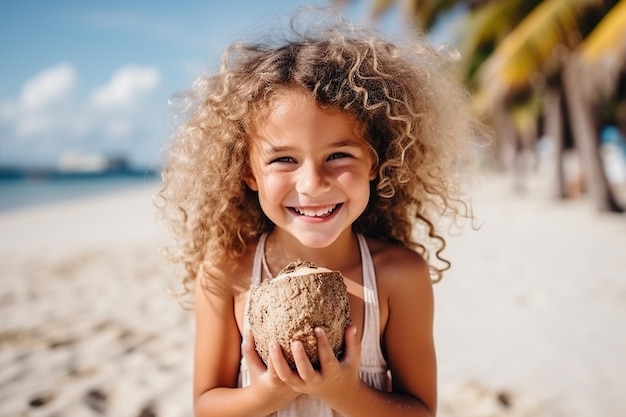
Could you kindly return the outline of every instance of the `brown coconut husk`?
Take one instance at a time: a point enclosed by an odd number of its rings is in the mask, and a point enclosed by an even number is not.
[[[340,359],[343,355],[345,330],[350,322],[350,308],[346,285],[340,272],[317,267],[313,263],[297,260],[287,265],[275,279],[263,282],[251,291],[248,319],[254,337],[256,350],[267,365],[269,357],[269,343],[277,340],[282,349],[284,357],[292,369],[296,369],[291,349],[291,343],[297,340],[302,342],[306,353],[314,368],[319,369],[319,362],[316,339],[314,333],[316,326],[324,329],[336,357]]]

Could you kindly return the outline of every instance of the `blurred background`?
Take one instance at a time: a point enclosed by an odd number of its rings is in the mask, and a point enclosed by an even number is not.
[[[459,52],[458,76],[472,91],[475,110],[497,133],[493,151],[485,155],[485,165],[510,176],[514,187],[523,192],[529,178],[546,160],[553,164],[541,174],[553,182],[555,199],[590,197],[602,211],[624,212],[626,106],[625,102],[626,6],[622,0],[476,0],[454,1],[374,0],[282,1],[267,2],[237,1],[230,2],[192,1],[179,4],[146,1],[97,3],[64,1],[52,3],[40,1],[4,2],[0,7],[0,182],[0,208],[17,206],[34,194],[44,196],[93,190],[82,182],[72,182],[72,187],[41,187],[42,183],[6,181],[29,177],[63,179],[80,176],[109,178],[96,183],[103,188],[116,187],[128,180],[153,175],[161,160],[162,148],[171,130],[167,103],[170,96],[190,85],[199,72],[216,68],[225,45],[284,18],[299,5],[334,6],[354,22],[377,25],[392,33],[426,33],[434,47]]]
[[[178,3],[162,1],[51,2],[27,0],[1,2],[0,8],[0,211],[35,204],[124,187],[153,177],[163,155],[162,149],[172,130],[168,100],[176,92],[189,87],[201,72],[216,69],[225,46],[249,32],[286,17],[293,9],[307,1],[190,1]]]
[[[441,417],[622,417],[626,412],[626,334],[623,330],[626,317],[626,5],[626,0],[345,0],[122,1],[94,2],[25,0],[0,2],[0,416],[101,416],[122,417],[191,416],[192,316],[166,295],[179,284],[158,251],[167,237],[156,223],[151,198],[158,185],[158,171],[173,124],[167,100],[190,85],[199,73],[216,69],[225,46],[286,21],[297,6],[333,6],[355,23],[371,24],[402,38],[425,34],[433,46],[454,60],[456,74],[471,92],[473,111],[495,132],[492,147],[481,152],[481,170],[471,192],[480,229],[450,234],[444,254],[454,266],[435,287],[436,305],[435,332],[438,351]]]

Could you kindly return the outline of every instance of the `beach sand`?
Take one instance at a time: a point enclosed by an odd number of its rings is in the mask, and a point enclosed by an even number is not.
[[[475,232],[466,226],[461,235],[451,238],[446,252],[454,267],[435,288],[440,397],[439,417],[552,416],[589,416],[618,417],[626,415],[626,217],[601,213],[585,200],[558,203],[544,184],[530,184],[528,194],[516,196],[508,179],[487,174],[474,186],[475,208],[482,228]],[[158,251],[167,235],[157,223],[151,197],[155,189],[148,186],[96,197],[0,214],[0,416],[59,416],[166,417],[191,416],[192,316],[168,296],[174,270],[163,261]]]

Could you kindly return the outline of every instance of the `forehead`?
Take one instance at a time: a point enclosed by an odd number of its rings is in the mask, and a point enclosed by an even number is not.
[[[296,128],[302,129],[306,126],[315,126],[320,129],[333,128],[348,131],[362,139],[363,127],[350,112],[329,105],[325,105],[316,100],[311,93],[303,88],[295,87],[289,88],[285,87],[274,92],[267,100],[259,103],[251,121],[252,136],[263,136],[267,131],[290,125]]]
[[[268,98],[263,107],[261,114],[260,122],[267,120],[269,116],[280,117],[292,110],[309,110],[313,109],[324,112],[328,114],[335,114],[342,111],[332,106],[324,105],[316,100],[311,92],[301,87],[282,87],[273,92]]]

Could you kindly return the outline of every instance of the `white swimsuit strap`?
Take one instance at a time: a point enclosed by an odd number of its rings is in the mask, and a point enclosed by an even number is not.
[[[380,342],[380,313],[375,270],[370,252],[365,238],[362,234],[357,234],[361,255],[363,275],[364,307],[364,313],[365,317],[362,341],[363,351],[362,365],[369,366],[382,369],[386,369],[386,362],[382,353]]]
[[[251,281],[251,287],[255,287],[259,285],[262,281],[263,267],[265,256],[265,244],[267,237],[267,232],[261,235],[257,244],[253,265]]]
[[[262,278],[263,264],[265,256],[265,244],[267,237],[267,233],[263,233],[260,237],[257,245],[253,262],[252,274],[251,279],[250,292],[254,288],[260,285]],[[248,295],[246,302],[244,313],[245,316],[243,321],[244,325],[244,334],[248,331],[249,326],[248,317],[248,313],[250,301],[250,296]]]

